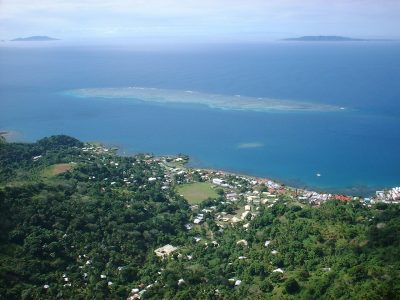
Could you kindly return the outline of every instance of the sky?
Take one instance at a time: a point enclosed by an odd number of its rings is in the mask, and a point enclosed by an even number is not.
[[[66,40],[104,40],[123,39],[135,41],[169,40],[192,41],[263,41],[307,35],[339,35],[363,38],[400,38],[400,0],[229,0],[61,0],[0,0],[0,39],[7,40],[18,37],[37,35],[46,35]]]

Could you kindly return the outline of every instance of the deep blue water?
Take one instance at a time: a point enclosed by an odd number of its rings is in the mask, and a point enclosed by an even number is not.
[[[68,134],[86,141],[101,141],[120,146],[124,152],[150,152],[158,154],[170,154],[185,153],[191,155],[193,164],[273,178],[289,184],[324,190],[363,193],[376,189],[400,185],[400,43],[337,43],[331,44],[271,43],[266,45],[216,46],[174,50],[139,51],[132,47],[0,47],[0,130],[17,131],[15,139],[29,141],[53,134]],[[208,93],[278,98],[332,104],[349,108],[340,113],[287,113],[281,112],[267,113],[218,110],[200,106],[171,105],[120,100],[82,99],[64,96],[63,92],[70,89],[94,87],[123,87],[136,86],[198,91]],[[263,147],[239,148],[242,143],[259,143]]]

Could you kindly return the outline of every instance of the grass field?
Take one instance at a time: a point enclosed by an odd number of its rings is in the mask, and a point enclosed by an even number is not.
[[[44,177],[50,177],[55,176],[59,174],[63,173],[73,168],[74,165],[70,163],[64,163],[62,164],[58,164],[52,165],[43,170],[42,175]]]
[[[213,189],[211,184],[206,182],[196,182],[198,183],[193,183],[181,185],[178,188],[178,194],[181,194],[189,203],[190,204],[198,204],[207,199],[208,198],[215,198],[218,196],[214,189]]]

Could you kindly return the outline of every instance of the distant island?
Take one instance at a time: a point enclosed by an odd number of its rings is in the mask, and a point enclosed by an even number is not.
[[[372,40],[364,39],[360,39],[347,37],[339,36],[301,36],[303,37],[291,38],[282,39],[285,41],[293,41],[320,42],[333,42],[352,41],[370,41]]]
[[[31,37],[19,38],[13,39],[10,41],[51,41],[60,40],[58,39],[46,36],[29,36]]]

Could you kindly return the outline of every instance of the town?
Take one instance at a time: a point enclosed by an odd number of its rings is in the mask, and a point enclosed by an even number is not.
[[[367,207],[379,202],[390,204],[400,204],[400,186],[384,191],[378,191],[371,197],[361,197],[327,193],[322,193],[304,189],[289,187],[269,179],[237,174],[221,171],[206,169],[192,168],[187,166],[189,157],[184,155],[172,156],[155,156],[147,154],[135,156],[136,162],[131,164],[146,164],[149,170],[147,180],[137,187],[142,190],[151,185],[158,184],[164,192],[174,190],[188,201],[192,213],[191,222],[185,225],[186,229],[192,232],[194,242],[205,247],[218,247],[219,243],[214,237],[209,227],[210,221],[217,225],[221,233],[226,227],[248,230],[250,220],[256,218],[261,208],[268,209],[277,204],[296,203],[300,205],[308,204],[317,208],[324,202],[332,200],[345,202],[356,201]],[[88,144],[81,150],[89,156],[87,160],[100,159],[105,166],[117,169],[121,168],[116,148],[110,149],[101,145],[94,145]],[[162,260],[170,258],[189,260],[193,259],[193,254],[182,255],[182,251],[189,252],[194,249],[181,249],[177,246],[168,244],[154,250],[154,254]],[[118,173],[125,175],[121,177],[104,178],[102,189],[124,187],[138,184],[128,169],[123,169]],[[129,300],[140,299],[145,292],[158,285],[158,278],[151,283],[133,288],[128,297]],[[264,247],[271,247],[270,252],[274,257],[279,252],[273,248],[273,241],[265,240]],[[233,277],[228,279],[234,287],[240,286],[243,281],[239,278]],[[248,248],[248,241],[242,239],[235,242],[240,247]],[[285,273],[283,269],[277,266],[272,266],[272,273]],[[185,278],[180,278],[177,283],[178,286],[185,284]],[[249,259],[244,255],[240,255],[237,259],[242,260]],[[162,267],[157,275],[161,277],[164,271]],[[96,180],[95,175],[89,177],[89,180]],[[329,272],[330,268],[325,268],[323,272]]]
[[[119,293],[130,300],[149,298],[173,289],[177,292],[202,284],[207,285],[210,280],[218,280],[211,291],[213,295],[242,293],[256,283],[265,292],[278,293],[299,290],[299,284],[292,286],[294,278],[304,287],[313,281],[308,277],[337,272],[348,259],[344,254],[336,261],[337,254],[332,250],[347,247],[356,260],[360,249],[392,232],[386,216],[398,209],[400,187],[379,191],[369,197],[361,197],[319,192],[285,185],[275,180],[191,166],[187,155],[165,156],[142,154],[121,156],[116,147],[107,147],[97,143],[84,143],[65,136],[45,138],[32,146],[8,145],[8,147],[25,147],[24,153],[26,168],[20,167],[16,173],[11,173],[14,183],[21,178],[30,182],[40,179],[38,185],[56,193],[57,197],[44,193],[26,200],[26,205],[49,207],[53,212],[59,204],[61,211],[76,213],[69,219],[79,219],[79,222],[64,222],[52,243],[35,239],[25,249],[31,253],[33,248],[53,259],[58,254],[51,249],[58,245],[64,245],[66,253],[72,260],[54,276],[40,281],[41,293],[49,294],[60,288],[66,293],[72,293],[76,286],[101,285],[104,293]],[[110,249],[118,259],[111,260],[103,255],[103,249]],[[144,254],[137,263],[132,263],[132,250]],[[82,237],[90,240],[94,231],[105,238],[88,243]],[[309,273],[298,273],[305,263]],[[362,229],[358,240],[354,239],[354,233]],[[41,210],[34,208],[34,213],[38,218]],[[10,187],[3,190],[13,196]],[[31,187],[28,191],[34,195],[37,191]],[[332,257],[329,262],[323,257]],[[49,218],[43,214],[44,222]],[[96,219],[103,220],[96,225]],[[342,228],[354,228],[347,231]],[[27,191],[16,189],[22,193]]]
[[[204,220],[204,214],[212,215],[219,226],[224,227],[224,224],[240,222],[257,215],[260,206],[272,207],[278,201],[297,201],[301,203],[307,203],[317,207],[322,203],[329,200],[348,201],[359,201],[366,206],[370,206],[375,203],[380,202],[391,204],[400,204],[400,187],[395,187],[391,189],[376,192],[372,197],[362,197],[318,192],[299,188],[289,187],[269,179],[243,175],[214,170],[193,168],[187,167],[189,157],[185,155],[175,156],[155,156],[147,154],[137,156],[138,163],[144,163],[153,167],[153,173],[149,173],[148,184],[158,183],[162,185],[162,190],[176,189],[180,192],[180,186],[184,185],[195,192],[202,193],[204,189],[213,190],[219,193],[219,197],[213,199],[223,199],[223,201],[215,202],[205,208],[199,209],[199,205],[203,200],[207,200],[207,192],[202,195],[203,199],[196,199],[192,202],[190,195],[188,201],[194,214],[193,219],[193,225],[201,224]],[[104,165],[110,165],[118,169],[119,165],[115,155],[116,148],[110,149],[102,145],[88,144],[81,150],[92,155],[101,156]],[[127,185],[132,184],[133,175],[120,178],[102,179],[109,182],[109,186]],[[161,177],[156,176],[154,165],[157,165],[163,169],[165,175]],[[201,186],[200,191],[196,191],[199,183]],[[123,170],[124,174],[129,174],[129,170]],[[146,188],[145,183],[138,188]],[[223,207],[229,208],[224,212]],[[95,175],[88,179],[95,179]],[[39,159],[34,156],[34,160]]]

